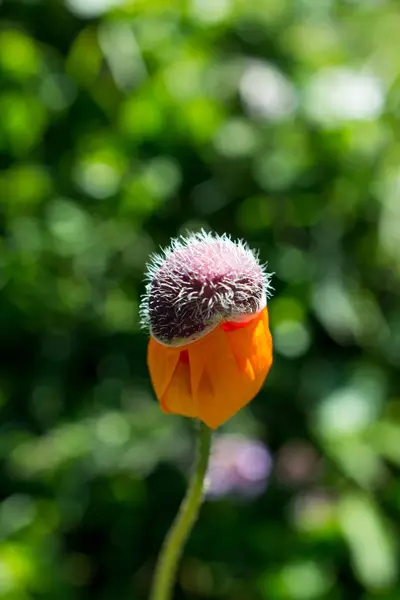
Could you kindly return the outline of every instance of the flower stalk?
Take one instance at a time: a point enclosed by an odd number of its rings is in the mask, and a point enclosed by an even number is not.
[[[150,600],[171,600],[179,561],[186,542],[197,519],[203,498],[205,476],[207,472],[211,445],[211,431],[208,426],[200,422],[197,436],[198,440],[197,461],[184,499],[162,546],[156,567],[150,596]]]

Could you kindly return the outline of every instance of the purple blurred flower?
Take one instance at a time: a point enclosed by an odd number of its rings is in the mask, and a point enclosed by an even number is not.
[[[236,494],[243,497],[253,497],[262,493],[265,489],[272,465],[272,460],[270,454],[265,446],[261,441],[237,435],[222,434],[216,437],[213,446],[207,478],[207,487],[206,496],[211,497],[219,497],[231,494]]]

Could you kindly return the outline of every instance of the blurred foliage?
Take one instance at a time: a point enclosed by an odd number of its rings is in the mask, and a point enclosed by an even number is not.
[[[157,551],[183,494],[193,448],[193,423],[161,414],[154,399],[146,370],[146,335],[140,331],[137,312],[147,254],[185,230],[204,227],[246,238],[274,272],[275,298],[269,303],[276,362],[260,396],[223,429],[267,444],[274,464],[265,491],[244,498],[232,493],[209,499],[188,545],[179,575],[176,598],[295,600],[399,600],[400,446],[400,131],[399,6],[397,0],[71,0],[0,0],[0,325],[2,354],[0,380],[2,490],[0,508],[0,597],[9,600],[146,598]]]

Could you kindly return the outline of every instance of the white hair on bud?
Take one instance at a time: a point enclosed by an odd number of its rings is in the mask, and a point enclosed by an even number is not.
[[[244,321],[251,318],[265,307],[271,292],[270,277],[266,265],[261,264],[258,259],[258,253],[250,249],[247,243],[242,240],[233,241],[228,234],[219,235],[203,231],[172,239],[169,247],[150,257],[145,278],[147,280],[146,291],[141,300],[140,311],[141,324],[150,330],[151,335],[162,344],[169,346],[180,346],[196,340],[203,336],[223,321]]]

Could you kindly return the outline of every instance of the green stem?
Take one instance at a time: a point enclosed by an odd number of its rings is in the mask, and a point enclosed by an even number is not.
[[[198,452],[197,463],[195,467],[184,499],[172,525],[166,537],[160,553],[154,576],[152,588],[150,595],[150,600],[171,600],[178,563],[187,539],[197,519],[203,496],[204,478],[207,470],[210,453],[211,441],[211,430],[201,422],[198,433]]]

